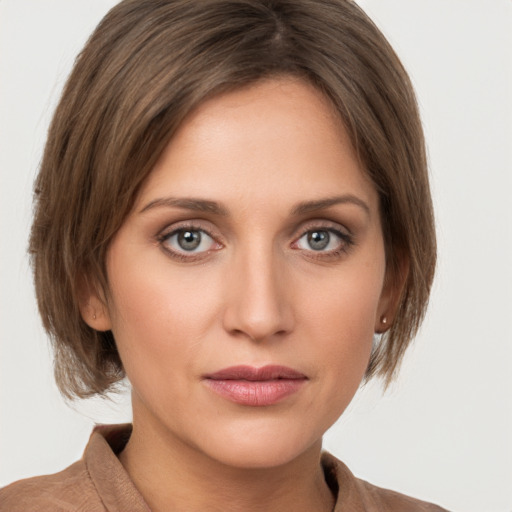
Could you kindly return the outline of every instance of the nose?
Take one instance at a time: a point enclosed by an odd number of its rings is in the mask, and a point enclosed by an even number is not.
[[[287,282],[287,277],[283,262],[273,254],[271,249],[266,250],[261,247],[258,251],[250,251],[246,254],[237,256],[226,279],[226,299],[223,322],[225,330],[231,334],[237,336],[245,337],[251,340],[260,342],[282,336],[292,331],[294,327],[294,318],[291,297],[292,290]]]

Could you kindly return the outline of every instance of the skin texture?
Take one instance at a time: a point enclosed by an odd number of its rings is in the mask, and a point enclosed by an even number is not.
[[[113,241],[106,261],[111,288],[107,304],[92,292],[83,311],[84,320],[97,330],[112,329],[133,391],[134,432],[120,459],[153,510],[303,510],[331,510],[333,499],[324,481],[319,462],[322,436],[344,411],[357,390],[368,363],[374,332],[384,330],[379,319],[393,307],[394,294],[385,287],[385,255],[376,190],[361,169],[343,126],[324,97],[314,87],[289,77],[267,81],[213,98],[192,113],[169,144],[146,183],[132,211]],[[236,404],[211,390],[204,376],[238,364],[259,368],[268,364],[285,365],[306,376],[298,391],[272,405],[258,407]],[[179,245],[178,228],[203,237],[199,248],[188,252]],[[223,211],[196,211],[197,203],[175,204],[175,198],[214,201]],[[296,212],[301,203],[341,197],[338,203],[308,211]],[[327,247],[313,249],[307,233],[331,237]]]

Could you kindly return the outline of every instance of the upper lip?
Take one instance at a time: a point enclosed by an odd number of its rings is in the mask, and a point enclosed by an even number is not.
[[[295,380],[300,379],[306,379],[307,377],[302,373],[289,367],[277,365],[267,365],[259,368],[246,365],[240,365],[222,369],[216,372],[205,375],[205,379],[220,380],[236,380],[259,381],[263,381],[283,379]]]

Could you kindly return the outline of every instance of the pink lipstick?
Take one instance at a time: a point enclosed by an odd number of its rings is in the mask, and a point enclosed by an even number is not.
[[[305,375],[288,367],[271,365],[258,368],[247,366],[236,366],[227,368],[205,376],[203,381],[211,390],[223,397],[235,403],[255,407],[272,405],[297,392],[307,379]]]

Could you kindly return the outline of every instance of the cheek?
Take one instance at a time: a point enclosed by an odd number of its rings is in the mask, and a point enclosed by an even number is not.
[[[308,405],[308,414],[303,420],[304,424],[320,437],[342,415],[354,396],[361,382],[369,362],[374,334],[374,320],[378,307],[384,270],[378,266],[368,267],[347,265],[338,267],[336,274],[324,279],[298,280],[294,295],[297,300],[298,312],[302,321],[300,336],[294,340],[301,345],[296,349],[310,366],[314,391]]]
[[[112,294],[110,312],[113,332],[119,352],[129,378],[133,381],[137,373],[154,372],[165,362],[163,366],[176,368],[180,365],[190,366],[189,352],[196,350],[218,315],[215,288],[214,284],[205,288],[203,280],[181,271],[176,271],[171,265],[152,262],[147,265],[133,265],[124,258],[112,258],[110,262],[110,275]]]
[[[348,265],[339,267],[338,272],[316,283],[310,283],[310,294],[302,293],[306,300],[303,306],[304,311],[311,311],[310,317],[316,320],[319,329],[335,330],[346,340],[353,339],[356,343],[364,334],[373,338],[374,321],[378,310],[384,276],[384,268],[379,265]]]
[[[352,388],[357,386],[365,371],[370,357],[374,333],[374,322],[377,315],[384,273],[384,266],[362,266],[356,270],[347,266],[340,269],[337,276],[315,284],[308,295],[302,294],[304,298],[301,309],[307,332],[306,338],[313,341],[304,348],[310,352],[309,357],[316,359],[325,374],[329,374],[332,382],[337,379],[337,384],[345,382]]]

